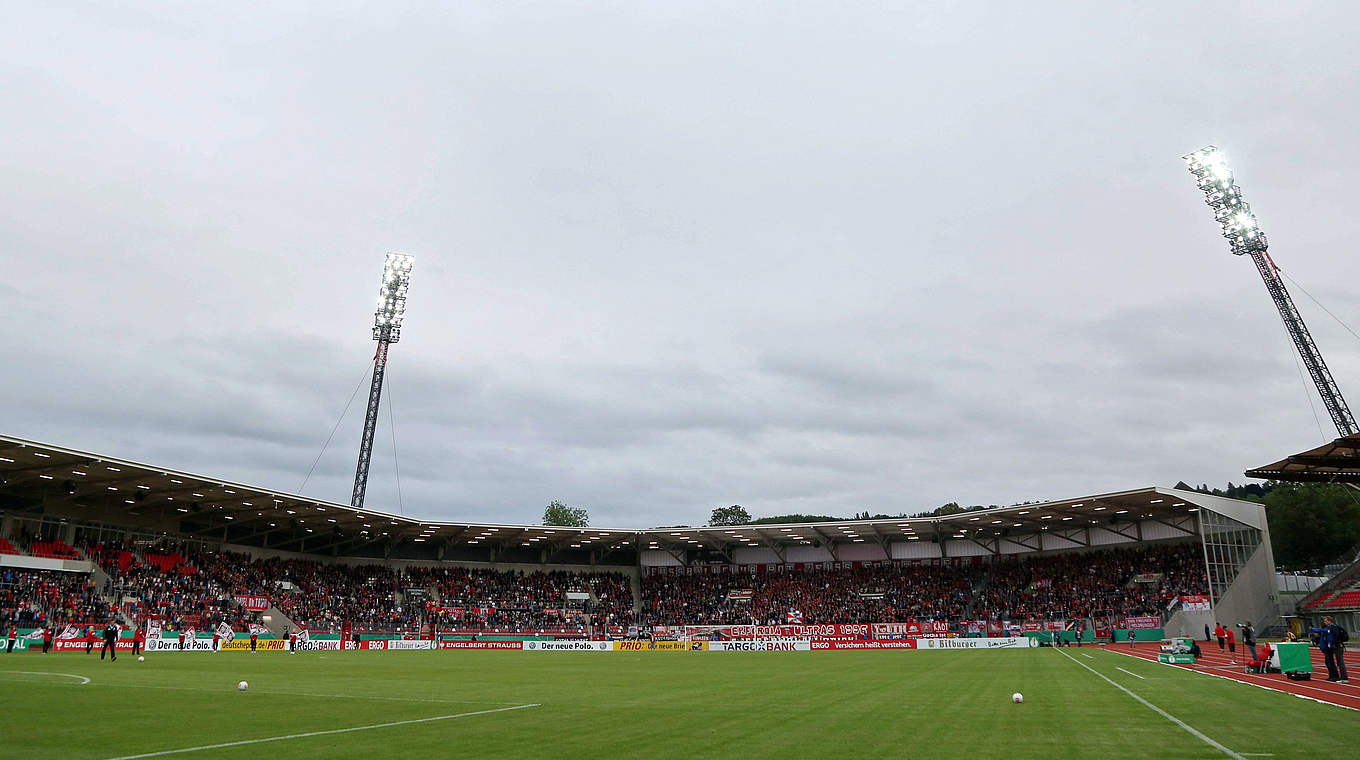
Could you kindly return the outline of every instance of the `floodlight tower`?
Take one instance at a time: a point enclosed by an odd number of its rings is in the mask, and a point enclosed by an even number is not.
[[[1234,255],[1249,255],[1254,262],[1284,322],[1285,326],[1333,421],[1342,437],[1359,432],[1356,422],[1311,335],[1287,290],[1276,266],[1267,251],[1267,240],[1248,204],[1243,198],[1222,151],[1212,144],[1184,157],[1215,216]]]
[[[405,254],[388,253],[386,257],[372,333],[373,340],[379,342],[375,353],[371,387],[356,471],[351,504],[358,509],[363,506],[388,352],[390,345],[399,341],[413,261],[413,257]]]

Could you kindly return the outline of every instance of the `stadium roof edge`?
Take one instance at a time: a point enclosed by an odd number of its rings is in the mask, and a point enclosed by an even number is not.
[[[444,543],[533,545],[542,547],[666,549],[812,545],[967,538],[976,541],[998,541],[1048,530],[1072,532],[1098,525],[1117,531],[1139,519],[1161,520],[1173,525],[1198,508],[1223,509],[1214,497],[1169,488],[1151,487],[938,516],[802,523],[660,528],[571,527],[422,519],[313,498],[0,434],[0,491],[40,504],[65,502],[80,508],[120,511],[146,519],[138,510],[152,509],[187,533],[208,535],[252,525],[253,535],[269,534],[287,543],[332,532],[360,542],[439,541]]]

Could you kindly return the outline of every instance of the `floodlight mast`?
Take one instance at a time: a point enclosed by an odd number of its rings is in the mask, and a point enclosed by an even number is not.
[[[1248,204],[1243,198],[1222,151],[1211,144],[1184,157],[1190,171],[1205,194],[1206,203],[1211,206],[1234,255],[1250,255],[1279,312],[1287,330],[1333,421],[1342,438],[1360,431],[1355,420],[1311,335],[1286,288],[1277,267],[1268,254],[1266,238]]]
[[[372,333],[373,340],[378,341],[366,416],[362,436],[351,504],[357,508],[363,508],[372,450],[389,347],[400,340],[400,333],[413,260],[411,255],[388,253],[386,257]]]

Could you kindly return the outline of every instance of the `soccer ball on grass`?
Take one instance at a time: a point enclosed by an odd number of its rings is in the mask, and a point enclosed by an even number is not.
[[[242,692],[245,692],[248,688],[248,683],[244,680],[237,683],[237,689]]]
[[[1012,694],[1012,699],[1014,703],[1022,703],[1024,698],[1022,694],[1018,692]]]
[[[137,661],[140,662],[144,662],[144,656],[138,656]]]

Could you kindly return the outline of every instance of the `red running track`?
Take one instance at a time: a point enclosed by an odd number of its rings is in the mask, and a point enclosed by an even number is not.
[[[1314,670],[1312,681],[1290,681],[1281,673],[1259,674],[1245,673],[1245,663],[1250,657],[1239,647],[1237,654],[1237,665],[1232,665],[1229,653],[1219,653],[1215,642],[1201,643],[1203,655],[1195,665],[1176,665],[1172,666],[1283,692],[1329,704],[1360,710],[1360,685],[1326,682],[1327,673],[1322,653],[1315,649],[1310,649]],[[1104,649],[1156,662],[1160,644],[1152,642],[1140,642],[1137,647],[1131,648],[1126,645],[1107,645]],[[1357,666],[1354,653],[1347,653],[1347,670]]]

